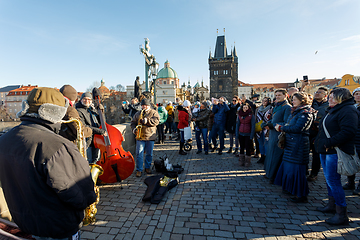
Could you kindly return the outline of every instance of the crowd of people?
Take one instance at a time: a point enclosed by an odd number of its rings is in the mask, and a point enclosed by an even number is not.
[[[277,89],[273,100],[266,97],[259,102],[259,95],[254,95],[251,100],[244,97],[233,96],[230,104],[225,97],[191,104],[187,99],[183,102],[179,99],[172,103],[154,105],[148,97],[132,98],[131,103],[124,103],[122,107],[131,119],[131,128],[136,139],[136,177],[141,177],[144,169],[147,174],[151,174],[154,143],[163,145],[166,139],[179,139],[179,155],[185,155],[184,146],[188,140],[186,131],[195,131],[196,146],[196,154],[223,153],[225,149],[224,139],[227,133],[230,139],[230,147],[226,153],[239,159],[239,168],[249,168],[252,164],[252,158],[257,158],[258,166],[263,167],[269,183],[281,186],[283,193],[291,195],[290,201],[297,203],[307,203],[310,190],[307,181],[316,181],[322,165],[329,199],[326,206],[316,208],[323,213],[336,213],[333,217],[326,219],[327,223],[334,225],[348,224],[347,207],[344,189],[354,190],[353,194],[360,195],[360,182],[356,188],[355,175],[348,177],[348,182],[342,187],[341,176],[337,171],[338,156],[335,147],[350,155],[356,155],[360,150],[360,88],[355,89],[352,94],[347,88],[337,88],[330,91],[321,86],[312,96],[295,88],[287,90]],[[32,90],[18,115],[23,123],[0,138],[0,180],[13,218],[20,228],[32,234],[36,239],[53,238],[61,239],[78,238],[85,208],[95,201],[94,183],[90,173],[89,164],[96,163],[100,157],[100,151],[93,145],[94,134],[107,136],[107,132],[101,127],[99,114],[104,107],[98,102],[95,110],[94,99],[91,93],[85,92],[76,104],[77,92],[71,85],[65,85],[59,90],[39,87]],[[62,122],[73,118],[80,120],[86,141],[85,146],[86,154],[82,155],[74,143],[77,138],[79,129],[75,124]],[[309,167],[310,154],[313,158]]]
[[[265,172],[264,176],[270,183],[281,186],[284,194],[291,194],[290,201],[297,203],[304,203],[308,202],[309,187],[307,182],[316,180],[322,165],[329,197],[329,203],[324,208],[318,208],[318,211],[336,213],[333,217],[326,220],[327,223],[336,225],[348,222],[344,189],[352,189],[354,194],[360,195],[360,182],[356,188],[355,183],[355,175],[348,177],[347,185],[341,186],[341,176],[336,172],[337,156],[334,147],[338,147],[348,154],[355,154],[355,149],[360,152],[360,128],[358,128],[358,119],[360,115],[360,88],[356,89],[352,95],[348,89],[342,88],[333,89],[330,93],[326,87],[320,87],[313,95],[302,92],[295,88],[287,89],[277,89],[273,100],[267,97],[263,98],[261,102],[258,101],[259,95],[255,95],[250,99],[243,97],[234,96],[230,104],[224,96],[211,101],[197,102],[191,106],[189,101],[182,102],[177,100],[175,105],[171,104],[172,120],[178,118],[177,129],[180,133],[180,147],[179,154],[183,155],[187,154],[183,149],[185,141],[184,136],[184,129],[189,127],[194,130],[197,148],[196,154],[215,152],[219,155],[223,154],[225,148],[224,143],[226,133],[231,141],[227,154],[233,153],[239,160],[239,167],[248,167],[252,165],[252,159],[258,158],[257,163],[263,165]],[[330,135],[330,139],[325,136],[325,126]],[[167,121],[170,127],[172,122]],[[312,160],[310,165],[310,155]]]

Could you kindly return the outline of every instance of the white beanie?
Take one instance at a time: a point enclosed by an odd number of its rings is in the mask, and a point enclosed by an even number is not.
[[[354,92],[360,91],[360,87],[359,87],[355,89],[352,94],[353,95],[356,93]]]
[[[184,107],[188,107],[192,105],[191,104],[189,100],[185,100],[183,104]]]

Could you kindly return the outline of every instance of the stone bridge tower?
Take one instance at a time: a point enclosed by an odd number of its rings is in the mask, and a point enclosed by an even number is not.
[[[213,97],[218,98],[224,95],[230,102],[234,95],[238,95],[238,58],[236,53],[235,46],[234,47],[229,55],[227,54],[227,50],[225,38],[225,35],[221,36],[217,36],[214,56],[213,57],[210,50],[208,62],[209,62],[210,78],[210,98]]]

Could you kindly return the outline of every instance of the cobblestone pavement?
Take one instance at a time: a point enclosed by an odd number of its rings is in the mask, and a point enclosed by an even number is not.
[[[324,221],[331,214],[325,214],[315,211],[316,207],[322,206],[327,199],[327,193],[324,176],[320,173],[317,181],[309,183],[310,191],[308,203],[295,204],[288,200],[289,196],[282,193],[280,186],[270,184],[264,177],[263,165],[256,163],[257,159],[253,158],[251,168],[240,167],[237,158],[225,152],[220,156],[216,153],[202,154],[196,154],[196,142],[193,142],[193,150],[187,155],[183,156],[178,154],[178,142],[169,140],[163,145],[155,145],[154,152],[154,160],[166,153],[172,164],[181,164],[185,170],[179,177],[180,184],[168,192],[161,203],[157,204],[145,203],[141,201],[147,186],[143,182],[147,175],[137,179],[134,174],[120,184],[102,185],[99,190],[101,195],[96,223],[82,228],[82,239],[168,239],[181,240],[194,239],[198,240],[227,239],[354,239],[360,239],[360,219],[359,196],[352,196],[350,191],[346,191],[350,225],[337,227],[327,225]]]

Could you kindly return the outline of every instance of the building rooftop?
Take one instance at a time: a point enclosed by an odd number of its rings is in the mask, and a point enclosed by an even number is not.
[[[0,92],[8,92],[12,90],[17,89],[21,87],[21,85],[10,85],[8,86],[7,86],[0,88]]]

